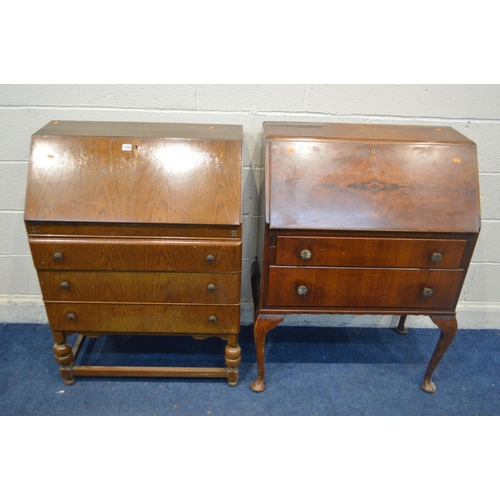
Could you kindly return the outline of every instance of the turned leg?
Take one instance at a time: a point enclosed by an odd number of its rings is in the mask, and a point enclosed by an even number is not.
[[[408,332],[407,328],[405,327],[405,323],[407,316],[408,315],[402,315],[399,320],[398,326],[396,328],[396,332],[403,335],[407,334]]]
[[[61,366],[60,371],[62,377],[65,381],[65,385],[72,385],[75,381],[73,374],[73,369],[74,359],[71,346],[66,340],[66,337],[62,331],[52,331],[55,342],[53,349],[56,360]]]
[[[238,368],[241,362],[241,348],[238,344],[238,334],[232,334],[228,336],[228,344],[225,349],[225,362],[227,366],[227,374],[228,384],[231,386],[236,386],[238,381]]]
[[[250,386],[254,392],[262,392],[265,387],[264,381],[265,367],[265,344],[266,334],[284,320],[284,315],[269,315],[263,314],[256,317],[254,324],[254,338],[258,372],[258,377]]]
[[[431,381],[431,377],[440,360],[442,358],[455,337],[458,329],[457,321],[455,316],[431,316],[430,319],[437,325],[440,330],[440,336],[435,350],[430,361],[424,376],[424,380],[422,386],[423,390],[430,393],[434,393],[436,390],[435,384]]]

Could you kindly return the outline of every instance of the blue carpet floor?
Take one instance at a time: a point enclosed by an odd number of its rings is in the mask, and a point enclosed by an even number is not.
[[[80,377],[72,387],[64,384],[52,351],[53,340],[48,325],[0,324],[0,415],[26,416],[33,415],[60,416],[64,415],[133,416],[166,415],[186,416],[235,415],[302,416],[315,415],[422,416],[427,415],[462,416],[500,415],[500,330],[461,330],[432,377],[438,388],[436,394],[427,394],[420,387],[426,367],[439,336],[438,329],[410,329],[408,335],[402,336],[389,329],[378,329],[278,327],[268,334],[266,357],[266,390],[259,394],[252,392],[249,386],[257,372],[251,327],[243,327],[240,337],[242,361],[238,386],[230,387],[224,379],[122,378]],[[105,336],[87,342],[79,364],[97,364],[177,366],[223,366],[224,341],[214,338],[201,341],[182,337]]]

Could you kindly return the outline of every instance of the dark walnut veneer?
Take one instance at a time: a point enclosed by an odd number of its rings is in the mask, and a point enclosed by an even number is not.
[[[396,331],[406,334],[405,321],[407,315],[428,315],[440,329],[441,335],[424,377],[423,389],[428,392],[436,391],[430,377],[457,332],[456,306],[480,229],[480,211],[476,147],[473,142],[449,127],[265,122],[263,128],[263,146],[265,158],[265,218],[259,244],[260,258],[254,262],[252,279],[255,308],[254,334],[257,356],[258,376],[251,386],[256,393],[264,389],[265,354],[265,335],[291,313],[380,314],[401,315]]]

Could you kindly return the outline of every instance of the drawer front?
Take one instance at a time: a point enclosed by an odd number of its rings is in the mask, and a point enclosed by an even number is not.
[[[182,271],[205,272],[236,272],[241,270],[241,241],[203,240],[178,240],[100,239],[30,238],[30,246],[36,269],[108,270],[113,271]]]
[[[428,309],[453,309],[464,271],[456,270],[375,269],[286,268],[270,266],[267,305],[272,306],[318,307],[345,308],[369,308]]]
[[[79,332],[166,333],[210,334],[225,333],[238,333],[240,328],[240,305],[177,305],[143,304],[103,304],[81,303],[65,303],[45,302],[51,330]]]
[[[74,237],[72,238],[90,236],[101,237],[165,238],[182,238],[197,239],[201,238],[215,240],[231,238],[231,239],[242,238],[241,224],[236,226],[177,226],[157,224],[112,224],[54,222],[41,221],[33,222],[25,220],[28,236]]]
[[[187,273],[165,272],[102,272],[80,271],[38,271],[38,275],[44,300],[71,302],[79,301],[90,302],[138,302],[161,303],[240,304],[240,295],[241,277],[240,273]]]
[[[459,268],[467,240],[429,239],[374,238],[328,237],[323,238],[291,237],[278,237],[276,245],[276,264],[286,266],[321,266],[344,267],[385,267],[389,268],[398,267],[449,269]]]

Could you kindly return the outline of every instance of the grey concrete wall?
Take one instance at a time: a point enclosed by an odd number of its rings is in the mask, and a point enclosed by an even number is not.
[[[79,120],[241,124],[244,128],[243,227],[244,246],[243,250],[242,321],[249,324],[252,320],[250,278],[251,259],[256,253],[257,225],[260,217],[259,194],[263,169],[261,154],[261,126],[263,121],[275,120],[404,124],[451,126],[477,143],[480,169],[482,216],[482,231],[462,294],[458,309],[460,325],[481,328],[499,327],[500,317],[500,85],[194,85],[0,85],[0,322],[45,322],[46,318],[36,274],[32,261],[23,222],[27,167],[31,134],[51,120]],[[395,320],[381,317],[319,316],[304,315],[287,318],[288,322],[296,324],[365,325],[384,325]],[[413,324],[430,325],[427,320],[414,318]]]

